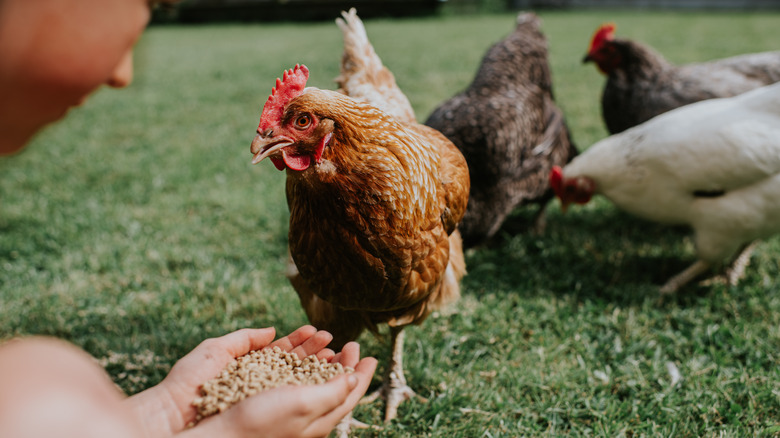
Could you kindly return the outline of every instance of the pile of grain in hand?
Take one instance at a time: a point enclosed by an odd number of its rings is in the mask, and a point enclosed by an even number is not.
[[[301,360],[293,353],[285,352],[278,347],[254,351],[238,358],[228,364],[219,375],[203,384],[200,390],[201,396],[196,398],[192,404],[198,412],[196,422],[204,418],[224,411],[239,401],[262,391],[285,385],[307,385],[324,383],[340,374],[352,372],[351,368],[343,366],[339,363],[329,363],[325,360],[319,360],[316,356],[311,355]]]

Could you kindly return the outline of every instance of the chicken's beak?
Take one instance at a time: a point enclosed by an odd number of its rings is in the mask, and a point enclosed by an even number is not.
[[[251,144],[250,150],[254,155],[252,160],[252,164],[256,164],[271,155],[292,144],[294,142],[283,136],[273,136],[272,134],[258,133],[253,140]]]
[[[582,60],[582,63],[587,63],[593,61],[593,59],[590,54],[589,52],[588,54],[586,54]]]
[[[570,204],[570,201],[567,201],[561,200],[561,204],[560,209],[561,209],[561,213],[564,214],[566,213]]]

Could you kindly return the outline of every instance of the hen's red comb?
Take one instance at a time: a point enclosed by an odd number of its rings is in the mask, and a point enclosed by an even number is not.
[[[258,132],[262,132],[278,123],[283,113],[285,105],[292,99],[300,95],[305,87],[309,74],[308,68],[304,65],[297,65],[293,68],[285,71],[282,78],[276,80],[276,84],[264,106],[259,125]]]
[[[592,37],[589,52],[591,52],[597,49],[603,45],[605,41],[609,41],[614,39],[614,35],[616,27],[615,23],[605,23],[600,26],[595,32]]]

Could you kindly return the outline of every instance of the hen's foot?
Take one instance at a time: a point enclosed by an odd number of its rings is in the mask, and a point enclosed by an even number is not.
[[[376,391],[370,395],[363,398],[360,403],[366,403],[371,402],[381,397],[386,400],[385,415],[384,421],[388,422],[397,417],[398,407],[401,403],[414,397],[418,397],[424,401],[428,401],[419,396],[408,386],[403,370],[403,345],[405,336],[402,327],[390,327],[390,333],[392,341],[392,351],[391,360],[384,376],[382,386]]]
[[[354,419],[351,411],[350,413],[341,420],[336,426],[330,436],[336,438],[349,438],[351,431],[357,429],[366,429],[370,428],[377,431],[382,430],[382,426],[370,425]]]
[[[349,438],[352,431],[358,429],[370,429],[378,431],[384,430],[381,426],[367,424],[353,418],[350,412],[350,414],[340,421],[329,436],[336,438]]]
[[[736,286],[743,277],[744,277],[746,269],[750,263],[750,258],[754,249],[758,244],[757,240],[744,246],[739,253],[727,267],[722,275],[718,275],[700,282],[700,285],[705,286],[709,286],[715,284],[726,284],[730,286]]]
[[[394,381],[386,379],[382,386],[372,393],[362,398],[360,402],[362,404],[373,402],[379,398],[385,399],[386,404],[384,421],[388,422],[397,417],[398,406],[405,401],[416,398],[426,403],[429,400],[419,395],[404,382]]]
[[[727,269],[725,274],[728,284],[735,287],[739,281],[744,277],[745,271],[750,262],[750,258],[755,248],[758,244],[758,240],[748,244],[740,251],[740,252]]]

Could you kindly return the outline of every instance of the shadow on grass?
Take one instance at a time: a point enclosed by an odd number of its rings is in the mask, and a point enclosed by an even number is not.
[[[63,240],[67,240],[71,236],[62,236],[63,233],[57,234],[48,229],[45,222],[30,218],[13,218],[0,221],[0,261],[13,262],[20,259],[26,260],[29,265],[30,260],[43,259],[47,256],[56,257],[60,255]],[[15,238],[17,236],[25,236],[24,240]]]
[[[576,208],[562,215],[557,208],[548,208],[547,226],[542,234],[528,232],[536,208],[521,209],[505,224],[498,236],[486,245],[467,251],[467,275],[463,281],[465,293],[479,294],[483,291],[513,293],[528,297],[546,293],[560,294],[575,294],[579,297],[610,301],[622,304],[636,304],[650,297],[656,298],[660,285],[695,261],[695,254],[689,229],[685,227],[672,227],[643,221],[602,203],[588,209]],[[706,292],[706,288],[691,284],[680,293],[689,296]]]

